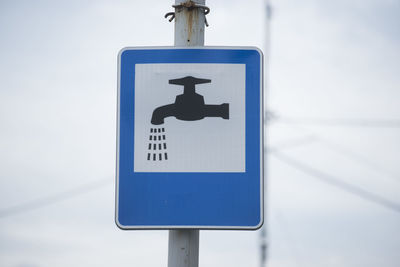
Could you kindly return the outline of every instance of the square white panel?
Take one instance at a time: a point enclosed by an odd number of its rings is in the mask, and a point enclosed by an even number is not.
[[[245,172],[245,64],[135,64],[136,75],[135,79],[134,172]],[[184,87],[180,85],[169,84],[169,80],[182,78],[188,76],[204,79],[210,79],[211,83],[200,84],[196,85],[196,93],[202,95],[206,104],[218,105],[225,103],[229,103],[229,120],[218,117],[208,117],[195,121],[187,121],[179,120],[174,117],[166,117],[163,125],[151,125],[152,112],[158,107],[174,103],[177,95],[183,94]],[[151,133],[151,129],[160,129],[160,133]]]

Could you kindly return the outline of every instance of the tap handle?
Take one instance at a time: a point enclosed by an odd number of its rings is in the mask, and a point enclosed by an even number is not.
[[[182,78],[169,80],[169,84],[173,84],[187,86],[194,86],[197,84],[209,83],[212,81],[209,79],[204,79],[198,78],[191,76],[187,76]]]
[[[194,94],[195,92],[195,85],[198,84],[206,83],[210,83],[212,81],[209,79],[204,79],[196,78],[192,76],[187,76],[179,79],[175,79],[169,80],[169,84],[183,85],[184,87],[184,94]]]

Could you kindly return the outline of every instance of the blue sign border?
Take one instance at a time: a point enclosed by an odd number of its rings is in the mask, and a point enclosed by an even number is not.
[[[151,48],[124,48],[119,54],[117,151],[116,216],[116,224],[123,229],[175,229],[180,228],[203,229],[258,229],[263,224],[263,114],[263,96],[262,92],[263,82],[263,58],[262,53],[259,49],[252,47],[206,47],[196,48],[155,47]],[[135,114],[134,110],[135,88],[135,64],[145,64],[148,63],[205,63],[228,64],[245,64],[246,76],[245,108],[246,142],[245,172],[237,173],[208,172],[204,173],[184,172],[174,173],[158,173],[134,172],[134,122]]]

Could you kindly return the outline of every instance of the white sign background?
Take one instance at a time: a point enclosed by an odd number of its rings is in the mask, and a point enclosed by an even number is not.
[[[135,95],[134,172],[245,172],[245,64],[135,64]],[[224,103],[229,103],[229,120],[216,117],[209,117],[196,121],[185,121],[179,120],[174,117],[167,117],[162,125],[151,125],[152,114],[155,108],[175,102],[175,97],[183,93],[183,86],[169,84],[169,80],[191,76],[204,79],[211,79],[211,83],[201,84],[196,85],[196,92],[204,97],[205,104],[211,104],[218,105]],[[166,140],[154,142],[149,140],[150,128],[164,128]],[[167,150],[149,150],[149,143],[157,145],[166,142]],[[158,152],[168,154],[168,160],[158,160]],[[153,155],[148,161],[148,153],[157,153],[157,160],[153,160]]]

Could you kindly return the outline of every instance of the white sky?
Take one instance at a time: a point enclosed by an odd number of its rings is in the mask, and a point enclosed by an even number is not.
[[[114,224],[114,192],[117,56],[118,51],[125,46],[173,45],[173,25],[162,17],[171,10],[172,1],[3,1],[0,5],[0,213],[8,208],[99,180],[106,185],[90,193],[34,210],[0,218],[0,265],[8,267],[94,266],[167,266],[167,231],[121,231]],[[400,1],[390,0],[309,0],[297,1],[281,0],[272,2],[270,81],[268,96],[269,110],[283,118],[400,119],[400,77],[398,73],[400,66]],[[301,266],[400,266],[400,213],[341,190],[293,168],[272,156],[268,158],[268,201],[269,267]],[[277,118],[269,128],[268,145],[281,149],[281,153],[325,173],[400,204],[399,128],[321,126],[284,123]],[[208,19],[210,27],[206,29],[206,45],[256,46],[265,49],[265,1],[249,1],[206,1],[211,10]],[[200,239],[200,266],[259,266],[259,232],[233,231],[202,231]],[[305,138],[312,141],[296,146],[284,145]],[[354,160],[354,154],[363,159]]]

